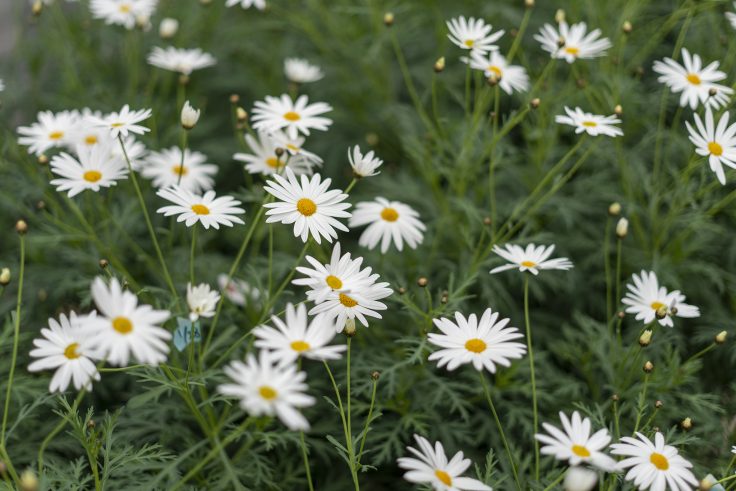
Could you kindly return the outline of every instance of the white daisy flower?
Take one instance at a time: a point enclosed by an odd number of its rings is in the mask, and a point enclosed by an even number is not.
[[[281,130],[270,132],[270,136],[277,146],[284,149],[293,157],[298,156],[306,160],[311,165],[321,166],[323,162],[323,159],[317,155],[303,148],[305,137],[298,135],[294,138],[289,137],[285,132]],[[290,158],[287,164],[293,168],[295,164]]]
[[[550,24],[545,24],[534,38],[540,43],[543,50],[549,52],[553,58],[564,59],[568,63],[572,63],[578,59],[589,59],[604,56],[606,52],[612,45],[609,39],[601,36],[600,28],[587,33],[587,25],[583,22],[574,24],[570,26],[564,21],[559,23],[557,29]],[[561,41],[565,43],[560,46]]]
[[[374,248],[381,241],[381,253],[386,253],[392,241],[399,251],[403,250],[404,241],[410,248],[415,249],[423,240],[423,233],[427,228],[419,219],[419,214],[406,204],[396,201],[390,201],[378,196],[374,201],[357,203],[355,211],[349,222],[350,227],[368,226],[359,238],[359,244],[370,249]]]
[[[111,147],[119,144],[112,139],[108,130],[95,125],[94,123],[90,122],[90,118],[102,118],[103,114],[99,111],[93,111],[88,108],[84,108],[81,112],[73,111],[75,114],[75,123],[68,133],[67,146],[73,150],[78,146],[86,146],[90,147],[98,144],[102,144]]]
[[[485,54],[478,52],[471,52],[470,64],[471,68],[483,71],[486,78],[496,80],[500,88],[509,95],[515,92],[525,92],[529,90],[529,78],[524,67],[516,65],[509,65],[504,56],[497,51],[493,51],[489,54]]]
[[[216,59],[210,54],[198,48],[192,49],[187,49],[171,47],[164,48],[154,47],[147,59],[149,64],[163,69],[180,73],[184,75],[190,75],[192,71],[201,69],[212,66],[216,64]]]
[[[434,449],[427,439],[415,434],[414,437],[419,448],[406,447],[414,457],[402,457],[397,460],[399,467],[408,471],[404,475],[404,479],[413,483],[429,483],[435,491],[462,491],[466,490],[481,491],[492,491],[492,488],[475,479],[460,476],[472,465],[471,459],[465,459],[462,452],[458,452],[448,461],[443,446],[440,442],[435,442]]]
[[[726,12],[725,15],[727,19],[730,23],[732,28],[736,30],[736,13],[730,12]],[[733,3],[733,8],[736,9],[736,2]]]
[[[484,53],[499,49],[494,43],[503,35],[505,31],[501,30],[491,34],[492,30],[492,25],[486,24],[484,20],[471,17],[467,20],[463,15],[445,22],[449,31],[448,38],[456,45],[463,49]]]
[[[548,246],[528,244],[525,250],[521,246],[510,244],[506,244],[504,250],[497,245],[493,247],[493,252],[505,259],[510,263],[495,268],[490,271],[491,274],[517,268],[521,272],[528,271],[537,276],[540,270],[550,269],[563,270],[571,269],[573,266],[572,262],[565,258],[548,259],[555,249],[555,245]]]
[[[19,135],[18,142],[21,145],[28,146],[28,152],[39,156],[51,148],[59,148],[69,143],[69,135],[73,129],[78,117],[71,111],[62,111],[58,113],[54,113],[50,111],[38,112],[37,121],[30,126],[24,126],[17,129]]]
[[[301,84],[315,82],[321,80],[324,75],[320,67],[311,64],[306,60],[298,58],[287,58],[284,62],[284,71],[287,79],[294,83]]]
[[[155,366],[166,361],[169,350],[168,342],[172,337],[170,332],[159,326],[169,319],[170,313],[164,310],[155,310],[149,305],[138,305],[138,299],[133,293],[123,290],[116,278],[111,279],[109,287],[101,277],[96,277],[91,286],[91,293],[100,315],[87,318],[84,323],[91,345],[96,347],[101,353],[102,357],[115,366],[127,366],[131,355],[140,363]]]
[[[670,292],[663,286],[660,287],[655,273],[642,270],[640,275],[634,274],[632,278],[634,284],[627,284],[627,291],[625,297],[621,300],[623,304],[627,305],[626,312],[636,314],[635,319],[640,320],[647,324],[653,322],[657,316],[657,311],[664,309],[665,314],[664,318],[658,319],[659,325],[673,327],[672,316],[687,318],[695,318],[701,316],[698,307],[684,303],[686,297],[677,290]]]
[[[325,314],[325,322],[332,322],[336,332],[342,332],[349,321],[354,323],[356,318],[365,326],[369,325],[366,317],[382,318],[378,311],[388,309],[385,304],[378,301],[391,295],[393,291],[386,282],[374,283],[380,276],[376,274],[371,276],[369,280],[358,286],[354,285],[349,292],[334,291],[329,293],[324,301],[316,305],[309,311],[309,315]]]
[[[3,80],[4,79],[0,79],[0,92],[4,91],[5,89],[5,84]]]
[[[592,470],[583,467],[573,466],[568,469],[563,482],[563,487],[565,491],[591,491],[596,485],[598,478],[598,473]]]
[[[353,171],[354,176],[358,178],[368,177],[376,175],[381,173],[377,169],[383,164],[383,160],[377,158],[372,150],[363,155],[358,145],[353,146],[355,147],[348,148],[348,158]]]
[[[286,178],[273,173],[273,181],[268,181],[263,189],[280,201],[263,205],[270,210],[266,211],[267,223],[279,222],[285,224],[294,224],[294,237],[300,237],[305,243],[310,234],[319,245],[321,235],[329,242],[338,237],[335,229],[343,231],[349,231],[347,227],[336,218],[348,218],[352,215],[345,210],[350,207],[350,203],[342,203],[349,196],[340,190],[327,190],[332,182],[330,178],[323,180],[319,174],[312,175],[311,179],[304,175],[300,176],[301,184],[297,179],[293,171],[286,167]]]
[[[736,169],[736,123],[729,126],[729,112],[725,112],[721,117],[716,127],[711,109],[708,106],[703,123],[698,113],[694,114],[696,128],[691,127],[690,122],[686,122],[690,140],[696,147],[696,154],[703,156],[707,156],[710,168],[716,175],[721,184],[726,185],[726,179],[723,165]]]
[[[332,124],[332,120],[319,116],[332,110],[330,104],[319,102],[308,105],[308,96],[302,95],[294,102],[288,95],[284,94],[279,97],[266,96],[265,101],[257,101],[253,110],[251,120],[255,130],[264,130],[268,132],[273,132],[280,129],[284,129],[290,138],[296,138],[299,132],[305,135],[310,135],[310,129],[325,130]]]
[[[575,127],[575,133],[578,134],[585,132],[592,136],[603,135],[613,137],[624,135],[622,130],[614,125],[622,122],[615,115],[607,116],[595,115],[591,113],[584,112],[581,108],[577,107],[573,110],[565,106],[564,110],[568,115],[559,115],[555,116],[555,122],[559,124],[565,124]]]
[[[150,129],[137,124],[142,121],[149,118],[152,114],[152,109],[147,109],[131,111],[129,105],[125,104],[122,108],[120,112],[113,112],[101,118],[95,116],[91,116],[87,119],[99,127],[109,128],[111,137],[115,139],[120,135],[127,137],[129,132],[141,135],[151,130]]]
[[[622,470],[630,468],[625,477],[626,481],[631,481],[641,490],[664,491],[668,489],[674,491],[689,491],[698,486],[698,481],[690,470],[692,464],[679,455],[676,447],[665,444],[664,436],[658,431],[655,435],[655,442],[650,441],[645,435],[637,432],[638,440],[632,437],[622,437],[619,443],[611,445],[612,454],[628,457],[618,463],[618,467]]]
[[[156,8],[158,0],[91,0],[90,5],[90,9],[94,18],[103,19],[107,25],[119,25],[124,27],[129,30],[133,29],[142,20],[149,20]]]
[[[270,317],[276,328],[265,325],[258,326],[252,332],[256,339],[255,346],[260,349],[270,350],[281,365],[294,363],[301,356],[317,361],[341,359],[341,353],[347,349],[347,345],[329,345],[336,335],[331,324],[325,323],[323,316],[316,316],[308,324],[307,311],[305,304],[300,304],[295,308],[293,304],[287,303],[285,311],[286,318],[284,322],[276,316]]]
[[[73,197],[86,190],[91,190],[98,193],[101,188],[106,188],[116,185],[118,180],[127,179],[128,171],[126,163],[113,155],[110,146],[96,145],[91,147],[77,146],[77,159],[66,153],[54,156],[50,163],[51,172],[59,177],[50,181],[51,185],[55,186],[58,192],[68,191],[68,196]]]
[[[446,366],[451,371],[463,364],[472,363],[475,369],[479,371],[486,369],[491,373],[495,373],[498,365],[509,367],[512,359],[521,359],[527,351],[524,344],[511,341],[523,337],[516,327],[506,327],[510,320],[506,318],[499,320],[499,313],[487,307],[479,321],[475,314],[471,314],[467,319],[459,312],[455,312],[455,322],[446,318],[433,319],[434,324],[443,334],[429,333],[428,340],[431,344],[443,348],[429,355],[429,361],[438,360],[438,367]]]
[[[32,372],[44,370],[56,369],[49,386],[49,392],[64,392],[72,381],[76,390],[92,390],[92,380],[100,381],[100,375],[93,360],[99,357],[91,345],[82,324],[83,319],[78,318],[75,313],[71,312],[69,317],[61,313],[58,321],[52,318],[48,320],[49,327],[41,330],[41,338],[34,339],[33,343],[36,348],[30,351],[30,356],[37,359],[28,366],[28,370]],[[90,316],[95,317],[93,312]]]
[[[663,83],[675,93],[681,93],[680,100],[680,106],[684,107],[689,106],[693,111],[697,108],[699,103],[715,109],[725,106],[729,101],[733,91],[730,87],[716,83],[723,80],[727,77],[726,73],[718,70],[719,62],[715,61],[704,67],[702,59],[696,54],[691,55],[687,49],[682,48],[683,65],[670,58],[666,58],[662,61],[655,61],[653,70],[660,74],[658,81]],[[713,88],[715,95],[710,95]]]
[[[574,411],[570,420],[562,411],[559,415],[564,431],[548,423],[541,423],[549,435],[541,434],[536,434],[535,438],[543,444],[539,452],[545,455],[553,455],[556,459],[568,462],[572,466],[583,464],[589,464],[608,472],[613,471],[616,465],[615,461],[604,452],[611,440],[608,430],[604,428],[591,435],[591,422],[589,418],[582,418],[578,412]]]
[[[286,166],[290,167],[296,175],[307,174],[312,174],[312,166],[309,160],[299,155],[289,155],[285,152],[280,156],[276,156],[276,149],[281,148],[286,152],[286,148],[279,143],[270,135],[264,131],[258,131],[258,140],[249,134],[245,134],[245,140],[253,153],[237,153],[233,155],[233,159],[238,161],[245,162],[245,168],[248,173],[255,174],[270,175],[276,173],[281,173]]]
[[[241,407],[252,416],[270,415],[276,415],[290,430],[309,430],[309,422],[296,408],[312,406],[315,402],[314,398],[304,393],[308,388],[305,382],[306,373],[297,369],[295,365],[279,365],[277,359],[266,350],[261,350],[258,359],[252,354],[248,354],[245,363],[238,361],[232,362],[223,370],[235,383],[219,385],[218,391],[224,395],[239,398]]]
[[[217,279],[219,288],[223,293],[227,299],[235,305],[243,307],[250,301],[258,301],[260,297],[260,291],[243,280],[235,279],[231,279],[228,283],[228,276],[225,272],[218,275]]]
[[[306,276],[292,281],[296,285],[306,286],[311,289],[307,292],[307,299],[318,304],[322,302],[333,292],[349,293],[355,288],[367,283],[372,284],[379,276],[375,274],[371,275],[371,268],[360,269],[364,258],[351,259],[351,253],[341,254],[341,247],[339,241],[333,248],[331,259],[328,264],[323,264],[311,256],[306,256],[306,260],[315,268],[297,267],[296,271]]]
[[[182,155],[180,147],[173,147],[159,151],[151,151],[146,159],[146,164],[138,169],[143,176],[152,180],[154,187],[159,188],[167,188],[178,184],[181,188],[194,193],[200,193],[211,189],[214,185],[214,176],[218,169],[216,165],[207,163],[207,157],[202,153],[185,149],[184,156],[184,165],[182,165]]]
[[[186,298],[190,311],[190,319],[193,323],[200,317],[210,318],[214,316],[216,307],[220,299],[220,294],[216,291],[211,289],[210,285],[203,283],[193,287],[191,283],[187,283],[187,290]]]
[[[231,227],[235,224],[244,224],[243,220],[236,216],[246,211],[238,206],[242,203],[230,196],[223,196],[217,197],[214,191],[210,190],[201,195],[190,192],[178,185],[157,191],[157,195],[175,204],[158,208],[157,212],[167,216],[178,215],[177,222],[184,222],[188,228],[198,222],[206,229],[212,227],[219,230],[220,224]]]
[[[260,10],[264,10],[266,7],[266,0],[226,0],[225,6],[228,7],[239,5],[244,9],[248,9],[252,6]]]

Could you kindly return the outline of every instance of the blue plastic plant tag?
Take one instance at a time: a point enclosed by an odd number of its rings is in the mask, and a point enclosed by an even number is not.
[[[175,330],[173,340],[174,344],[178,351],[183,351],[192,341],[195,343],[201,342],[201,334],[199,322],[197,321],[193,323],[189,318],[177,318],[178,328]]]

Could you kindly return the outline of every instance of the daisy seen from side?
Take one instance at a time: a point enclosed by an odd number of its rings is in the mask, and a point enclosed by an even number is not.
[[[119,112],[113,112],[102,117],[93,116],[89,116],[88,120],[97,126],[109,129],[111,138],[126,137],[131,133],[141,135],[151,130],[150,129],[138,124],[147,119],[152,115],[152,109],[132,110],[126,103]]]
[[[508,263],[495,268],[490,271],[491,275],[497,273],[511,269],[517,269],[521,272],[530,272],[536,276],[542,270],[570,270],[573,266],[572,262],[565,258],[561,258],[549,259],[555,249],[554,245],[549,246],[529,244],[524,248],[520,246],[512,244],[506,244],[503,249],[497,245],[493,247],[493,252],[505,259]]]
[[[701,316],[698,307],[684,303],[686,298],[678,289],[669,293],[664,286],[660,286],[655,272],[642,270],[639,275],[635,274],[632,277],[633,284],[628,282],[626,295],[621,301],[626,307],[625,312],[635,314],[635,319],[648,324],[656,319],[661,326],[674,327],[672,318],[676,316],[686,318],[695,318]],[[665,315],[658,319],[658,312]]]
[[[198,70],[212,66],[216,64],[216,59],[210,54],[198,48],[192,49],[187,49],[171,47],[164,48],[158,47],[154,47],[147,59],[148,63],[153,66],[185,75],[190,75],[193,71]]]
[[[579,59],[588,59],[605,56],[607,51],[612,45],[609,39],[601,36],[601,32],[598,28],[587,33],[587,25],[583,22],[569,25],[564,21],[558,24],[557,28],[550,24],[544,24],[539,33],[534,35],[534,39],[540,43],[543,50],[549,52],[553,58],[563,59],[568,63],[572,63]]]
[[[524,67],[516,65],[511,65],[507,62],[506,58],[497,51],[493,51],[488,54],[484,54],[479,52],[473,52],[469,61],[471,68],[483,71],[486,78],[497,82],[499,87],[506,93],[510,95],[514,92],[526,92],[529,88],[529,78]]]
[[[319,66],[314,65],[303,59],[297,58],[287,58],[284,62],[284,72],[286,77],[290,82],[298,84],[311,83],[321,80],[324,76],[324,74]]]
[[[207,156],[199,152],[185,149],[183,163],[181,148],[177,147],[173,147],[159,151],[150,151],[145,160],[145,164],[139,167],[138,171],[145,177],[151,180],[155,188],[167,188],[178,184],[183,189],[194,193],[201,193],[212,189],[214,185],[214,176],[219,169],[216,165],[207,163]]]
[[[501,30],[492,33],[492,25],[486,23],[483,19],[471,17],[466,19],[464,16],[460,16],[446,21],[446,25],[449,31],[448,36],[451,42],[462,49],[483,53],[491,51],[498,50],[498,46],[495,44],[503,35],[505,31]]]
[[[353,171],[353,175],[358,178],[374,176],[381,173],[377,169],[383,164],[383,160],[379,159],[372,150],[364,154],[361,151],[359,146],[355,145],[354,147],[348,149],[348,158]]]
[[[192,322],[197,320],[201,317],[210,318],[214,316],[216,307],[220,299],[220,294],[215,290],[211,289],[210,285],[204,283],[194,286],[188,282],[187,287],[186,299],[190,312],[189,317]]]
[[[555,116],[555,122],[559,124],[563,124],[575,127],[575,133],[579,134],[584,132],[592,136],[604,135],[610,137],[623,136],[622,130],[614,125],[622,123],[620,119],[614,115],[607,116],[597,115],[583,111],[581,108],[577,107],[573,110],[566,106],[564,108],[566,115],[559,115]]]

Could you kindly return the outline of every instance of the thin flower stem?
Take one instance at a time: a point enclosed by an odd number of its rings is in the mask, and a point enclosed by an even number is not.
[[[396,34],[395,29],[390,29],[390,35],[392,44],[403,78],[411,99],[421,119],[429,130],[434,130],[432,123],[424,108],[418,95],[410,74],[409,70]]]
[[[615,435],[617,440],[620,439],[620,419],[618,409],[618,402],[617,400],[613,400],[612,406],[613,410],[613,415]]]
[[[347,421],[347,439],[346,444],[348,449],[351,472],[355,488],[356,491],[360,488],[357,475],[355,452],[352,437],[351,414],[351,345],[352,337],[348,335],[347,340],[346,371]]]
[[[192,234],[190,255],[189,274],[189,279],[192,286],[194,286],[195,282],[194,268],[195,264],[195,252],[197,232],[197,228],[196,224],[192,228]]]
[[[181,147],[181,160],[180,165],[178,170],[177,185],[180,185],[182,177],[184,173],[184,169],[186,152],[188,140],[188,130],[182,128],[181,144],[180,149]]]
[[[716,484],[721,484],[725,482],[732,481],[730,480],[736,479],[736,474],[732,474],[734,475],[727,476],[717,481],[716,480]]]
[[[360,466],[360,460],[362,456],[369,429],[372,413],[374,408],[377,389],[378,379],[373,379],[373,385],[371,399],[369,410],[367,416],[362,434],[361,442],[358,454],[356,458],[356,463]]]
[[[613,300],[616,306],[620,305],[621,299],[621,273],[622,251],[622,245],[623,241],[620,237],[617,240],[616,273],[615,274],[615,297]]]
[[[519,47],[531,16],[532,8],[526,8],[525,12],[518,30],[511,47],[507,55],[507,62],[510,64],[512,61],[516,52]]]
[[[613,327],[613,308],[611,295],[612,295],[610,255],[610,239],[611,219],[609,215],[606,220],[604,235],[603,252],[606,289],[606,322],[611,330]]]
[[[347,188],[343,191],[344,194],[348,194],[356,184],[358,181],[359,180],[355,177],[354,176],[352,180],[350,183]]]
[[[637,411],[637,415],[635,425],[633,432],[635,434],[639,430],[639,426],[642,418],[645,405],[641,404]],[[648,388],[649,374],[647,373],[644,377],[643,387],[641,393],[640,397],[640,401],[644,401]]]
[[[691,362],[696,360],[718,346],[717,343],[714,342],[694,355],[687,359],[682,365],[686,365]]]
[[[344,436],[346,441],[348,452],[348,458],[351,469],[350,469],[356,491],[360,490],[354,463],[354,454],[352,448],[352,440],[349,431],[348,422],[346,418],[346,414],[337,384],[326,360],[323,362],[331,381],[337,400],[344,432]],[[348,347],[350,346],[349,337],[348,339]],[[349,359],[349,353],[348,355],[348,361]]]
[[[545,487],[543,491],[549,491],[562,481],[566,474],[566,470],[563,470],[557,478],[551,483],[546,487]]]
[[[529,359],[531,378],[532,393],[533,413],[533,433],[535,436],[538,432],[538,410],[536,386],[535,370],[531,329],[529,313],[529,277],[525,274],[524,283],[524,312]],[[535,457],[535,480],[539,481],[539,463],[540,459],[539,444],[535,437],[534,441]]]
[[[307,480],[309,491],[314,491],[314,487],[312,482],[311,473],[306,445],[305,443],[304,432],[300,430],[300,444],[302,452],[304,463]]]
[[[67,425],[68,421],[66,418],[63,418],[57,425],[44,439],[40,447],[37,458],[39,475],[41,475],[43,471],[43,459],[45,450],[51,442],[63,429]],[[86,390],[82,389],[79,393],[72,406],[71,413],[75,413],[81,402],[86,394]]]

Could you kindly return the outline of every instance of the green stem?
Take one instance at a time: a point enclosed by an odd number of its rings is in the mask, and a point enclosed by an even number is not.
[[[344,194],[348,194],[352,189],[354,187],[358,180],[357,178],[353,177],[352,181],[350,183],[347,188],[343,191]]]
[[[533,433],[535,436],[538,432],[538,410],[535,371],[531,329],[529,313],[529,277],[525,274],[524,283],[524,312],[529,359],[531,378],[533,410]],[[539,481],[539,463],[540,457],[539,448],[539,444],[535,437],[534,441],[535,455],[535,480]]]
[[[643,410],[646,405],[642,403],[637,411],[637,415],[635,425],[633,432],[634,434],[638,431],[640,422],[643,415]],[[640,397],[640,401],[644,402],[646,395],[648,387],[649,374],[647,373],[644,378],[643,388]]]
[[[357,475],[355,452],[352,438],[351,415],[351,345],[352,337],[348,336],[347,341],[346,370],[346,388],[347,410],[347,439],[346,444],[348,449],[351,472],[353,479],[354,486],[356,491],[360,488]]]
[[[187,146],[188,136],[188,130],[182,128],[181,144],[180,149],[181,147],[181,160],[180,165],[178,170],[177,185],[180,185],[184,173],[185,165],[185,159]]]
[[[544,491],[548,491],[552,489],[558,484],[562,481],[566,474],[566,471],[563,471],[555,480],[546,487],[545,486]]]
[[[361,442],[358,454],[356,458],[356,461],[359,466],[360,460],[362,456],[369,429],[372,413],[374,408],[377,389],[378,380],[374,378],[371,399],[369,409],[363,430]]]
[[[196,244],[197,228],[196,223],[192,228],[192,236],[190,253],[189,276],[190,282],[193,288],[195,284],[194,266],[195,264],[195,250]]]
[[[54,438],[61,432],[68,422],[67,418],[63,418],[57,425],[44,439],[39,450],[37,459],[38,463],[38,470],[40,476],[43,471],[43,458],[45,450]],[[71,413],[75,413],[83,398],[86,393],[86,389],[82,389],[79,393],[72,406]]]
[[[516,52],[519,47],[525,31],[531,16],[532,8],[527,8],[525,12],[513,43],[508,53],[506,58],[509,65],[512,61]]]
[[[304,463],[306,474],[309,491],[314,491],[314,487],[312,482],[311,473],[308,457],[308,454],[305,442],[304,436],[304,432],[300,430],[300,441],[301,447]]]

